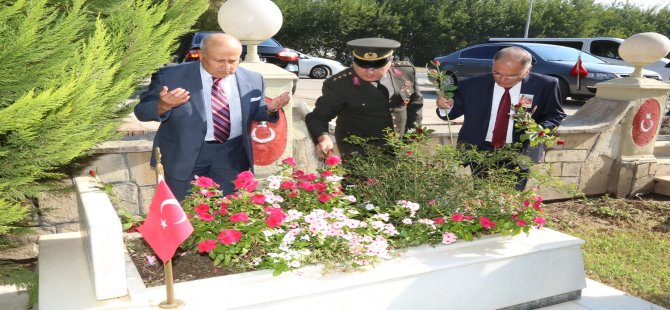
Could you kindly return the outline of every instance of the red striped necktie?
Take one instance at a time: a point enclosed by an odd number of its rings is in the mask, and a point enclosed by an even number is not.
[[[500,102],[497,113],[496,120],[493,131],[491,143],[495,149],[501,148],[505,145],[506,141],[508,126],[510,117],[509,115],[511,107],[511,97],[509,91],[510,88],[506,88]]]
[[[213,78],[214,82],[211,90],[212,116],[214,131],[214,135],[216,140],[223,143],[230,137],[230,111],[227,97],[223,89],[220,85],[220,83],[223,78]]]

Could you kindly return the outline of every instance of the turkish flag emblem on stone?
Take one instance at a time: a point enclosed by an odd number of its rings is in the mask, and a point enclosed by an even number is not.
[[[283,109],[279,109],[278,114],[278,120],[276,123],[252,121],[251,130],[250,134],[252,139],[253,157],[254,158],[253,163],[258,166],[267,166],[272,164],[280,158],[286,148],[287,142],[287,122]],[[272,99],[265,97],[266,103]]]
[[[194,229],[179,203],[174,196],[165,182],[162,179],[157,186],[156,191],[151,203],[147,217],[143,225],[137,228],[138,232],[142,235],[155,252],[164,263],[170,260],[179,246],[190,236]]]

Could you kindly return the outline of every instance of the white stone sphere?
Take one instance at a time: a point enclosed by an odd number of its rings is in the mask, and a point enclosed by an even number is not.
[[[619,53],[623,60],[630,63],[637,64],[646,64],[655,62],[664,57],[670,52],[670,40],[665,36],[661,34],[653,32],[642,33],[636,34],[626,39],[619,47]]]
[[[221,5],[218,14],[218,23],[222,30],[242,41],[263,41],[275,35],[279,30],[283,22],[283,17],[281,12],[277,6],[271,0],[228,0]]]

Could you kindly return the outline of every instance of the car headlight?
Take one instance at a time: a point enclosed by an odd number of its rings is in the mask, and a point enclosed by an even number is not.
[[[596,72],[591,72],[586,75],[587,78],[604,81],[604,80],[608,80],[616,78],[618,76],[612,73]]]

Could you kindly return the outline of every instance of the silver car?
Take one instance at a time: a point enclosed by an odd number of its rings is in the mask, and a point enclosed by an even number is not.
[[[595,96],[596,91],[595,84],[615,78],[626,77],[633,73],[633,68],[624,66],[611,65],[592,55],[573,48],[554,45],[534,43],[490,43],[476,45],[462,49],[446,56],[437,57],[433,61],[439,61],[441,71],[446,72],[451,78],[453,83],[457,85],[460,79],[485,73],[491,73],[493,57],[500,49],[511,46],[521,47],[529,51],[533,58],[533,66],[531,70],[533,72],[556,77],[559,81],[563,102],[568,97],[579,100]],[[580,54],[582,62],[588,73],[577,85],[577,77],[569,74],[577,61]],[[654,71],[644,70],[643,75],[648,78],[661,80],[660,75]]]

